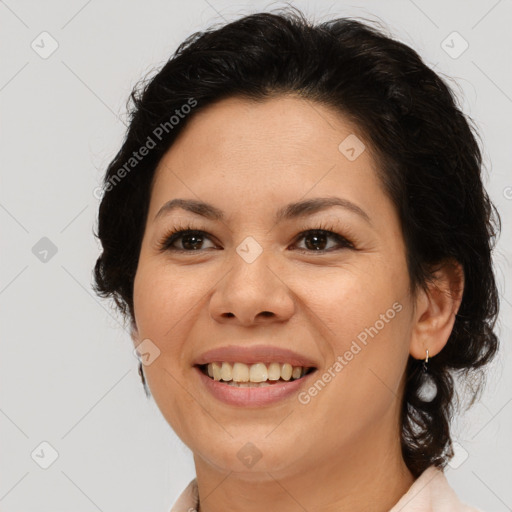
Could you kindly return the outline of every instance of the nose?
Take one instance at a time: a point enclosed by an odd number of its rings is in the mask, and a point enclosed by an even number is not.
[[[247,326],[272,322],[284,322],[293,316],[295,309],[295,303],[292,292],[279,272],[277,265],[272,265],[265,251],[254,261],[250,264],[237,254],[234,255],[232,268],[218,283],[210,299],[210,316],[219,323],[230,323],[234,325]]]

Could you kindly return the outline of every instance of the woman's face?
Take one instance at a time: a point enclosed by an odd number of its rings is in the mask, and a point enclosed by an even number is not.
[[[399,413],[414,316],[399,218],[376,175],[376,163],[343,116],[328,107],[296,97],[284,96],[258,103],[238,98],[225,99],[195,115],[157,168],[134,286],[135,343],[154,343],[161,353],[143,368],[154,399],[169,424],[194,453],[196,461],[228,471],[284,475],[310,470],[317,464],[374,451],[399,439]],[[234,378],[229,369],[236,366],[236,379],[268,380],[262,387],[234,387],[215,378]],[[316,369],[299,379],[286,381],[288,364]],[[168,201],[178,200],[209,203],[193,212],[185,207],[170,207]],[[203,233],[186,234],[165,244],[166,235],[173,229],[193,229]],[[221,363],[214,379],[202,373],[199,364]],[[339,201],[329,206],[326,199]]]

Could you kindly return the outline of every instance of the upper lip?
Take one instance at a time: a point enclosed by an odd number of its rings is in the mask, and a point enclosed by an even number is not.
[[[211,349],[203,353],[194,360],[193,365],[202,365],[214,362],[239,362],[247,364],[252,364],[261,362],[266,364],[274,362],[283,363],[288,363],[293,366],[314,367],[318,367],[318,364],[312,359],[304,355],[295,352],[291,350],[270,345],[255,345],[251,346],[245,345],[230,345]]]

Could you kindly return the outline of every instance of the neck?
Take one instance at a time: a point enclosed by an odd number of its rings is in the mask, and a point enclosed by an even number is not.
[[[369,435],[362,435],[347,447],[331,451],[330,457],[318,457],[315,464],[308,463],[308,468],[298,466],[284,475],[271,470],[248,473],[222,472],[194,454],[200,502],[200,512],[224,512],[228,510],[243,510],[247,512],[259,512],[263,510],[278,510],[282,512],[295,512],[300,509],[310,512],[388,512],[412,485],[414,478],[402,458],[399,440],[395,431],[373,433]]]

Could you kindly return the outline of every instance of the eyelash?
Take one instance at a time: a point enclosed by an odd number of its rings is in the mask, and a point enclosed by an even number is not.
[[[173,243],[185,235],[205,235],[205,238],[209,238],[207,233],[203,230],[194,228],[190,225],[181,225],[171,228],[158,242],[158,250],[162,252],[169,251],[180,253],[195,253],[202,250],[188,250],[172,247]],[[335,239],[341,248],[355,249],[354,244],[347,238],[335,232],[336,227],[330,224],[324,224],[320,223],[318,227],[313,229],[303,226],[300,232],[295,239],[294,245],[300,240],[309,236],[322,234],[328,237]],[[339,249],[334,249],[313,250],[301,249],[297,250],[302,253],[313,254],[325,254]]]

